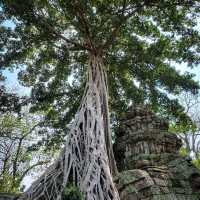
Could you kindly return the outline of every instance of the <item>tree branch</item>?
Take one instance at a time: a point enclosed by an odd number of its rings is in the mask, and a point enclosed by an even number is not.
[[[75,1],[74,5],[73,5],[75,13],[77,13],[77,18],[78,16],[79,21],[83,28],[82,30],[86,37],[86,46],[87,46],[89,50],[95,50],[94,46],[92,42],[91,33],[90,34],[89,24],[86,19],[85,14],[81,6],[80,7],[80,2]]]
[[[43,164],[47,164],[51,161],[41,161],[37,162],[37,163],[32,165],[24,171],[19,180],[19,183],[21,183],[21,182],[27,174],[28,172],[29,174],[29,171],[38,166],[45,165]]]
[[[46,27],[48,31],[59,38],[63,40],[68,44],[73,45],[73,48],[79,48],[81,50],[90,50],[86,45],[78,43],[77,41],[74,41],[65,37],[61,34],[59,33],[53,28],[54,26],[50,24],[46,21],[44,20],[45,18],[45,16],[43,12],[41,13],[42,17],[38,15],[38,25],[43,28],[44,27]]]
[[[117,34],[121,26],[126,20],[132,16],[138,11],[145,6],[154,7],[158,7],[160,5],[156,0],[154,1],[145,0],[143,4],[141,4],[127,8],[129,7],[123,7],[118,13],[122,12],[123,14],[115,17],[118,17],[122,19],[118,21],[120,22],[119,23],[114,25],[112,29],[112,32],[110,36],[106,42],[100,47],[102,49],[100,50],[106,49],[113,43],[117,36]],[[190,1],[182,3],[181,1],[177,1],[177,3],[173,3],[173,5],[180,6],[189,6],[197,8],[200,8],[200,4],[198,7],[193,1]],[[128,10],[132,11],[125,15],[125,11],[130,11]],[[172,3],[168,3],[171,5],[172,5]]]
[[[101,50],[106,49],[113,43],[117,36],[117,34],[119,30],[120,29],[122,24],[126,22],[126,20],[130,18],[132,16],[144,6],[146,4],[140,4],[138,7],[138,5],[131,7],[128,8],[124,6],[122,10],[122,14],[121,14],[118,16],[117,17],[119,18],[118,22],[120,23],[113,25],[112,32],[110,36],[106,42],[100,47]],[[126,10],[131,10],[131,12],[129,12],[126,14],[125,15],[125,11],[128,11]]]
[[[13,168],[12,172],[13,180],[15,180],[16,174],[18,169],[17,168],[17,164],[19,157],[20,152],[22,144],[23,139],[22,137],[19,141],[17,148],[17,149],[14,161],[13,162]]]

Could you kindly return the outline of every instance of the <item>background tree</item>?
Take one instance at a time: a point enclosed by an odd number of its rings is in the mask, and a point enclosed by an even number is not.
[[[7,113],[1,116],[0,121],[0,192],[8,192],[17,193],[23,190],[22,180],[40,166],[40,170],[44,164],[48,164],[50,160],[50,153],[48,154],[44,153],[44,146],[41,144],[43,135],[41,130],[38,129],[40,123],[38,117],[39,116],[35,116],[27,115],[27,113],[20,116],[13,113]]]
[[[109,129],[107,82],[110,87],[110,104],[116,120],[132,101],[148,101],[154,109],[164,113],[170,113],[177,118],[183,109],[176,100],[171,100],[165,92],[176,94],[183,90],[195,93],[200,86],[193,80],[191,74],[180,75],[171,65],[170,61],[185,62],[192,66],[199,63],[199,49],[198,45],[199,33],[195,29],[199,6],[198,1],[146,1],[128,1],[124,0],[114,1],[64,1],[60,0],[50,1],[34,1],[30,0],[25,3],[20,0],[13,1],[3,0],[2,4],[3,12],[2,19],[13,19],[17,27],[13,30],[2,28],[2,45],[4,49],[1,64],[5,67],[10,67],[27,65],[26,71],[20,74],[23,83],[30,86],[34,85],[32,96],[35,97],[35,109],[43,109],[51,112],[55,122],[57,113],[57,121],[65,120],[67,115],[76,107],[81,95],[75,96],[76,92],[84,90],[82,85],[86,85],[85,94],[77,117],[67,139],[64,169],[57,162],[59,169],[64,170],[64,183],[66,183],[71,166],[76,175],[72,178],[78,177],[78,183],[84,193],[94,199],[116,199],[116,194],[113,189],[113,184],[106,169],[108,163],[102,158],[108,155],[110,169],[114,175],[116,171],[112,154],[111,135]],[[90,143],[84,144],[79,136],[84,130],[84,120],[90,124],[97,124],[105,130],[98,135],[91,134],[87,127],[85,138],[91,138],[96,142],[101,138],[106,144],[107,155],[98,145],[98,151],[85,151],[86,147],[90,147]],[[99,160],[91,164],[94,171],[90,171],[84,180],[81,171],[90,167],[90,163],[83,162],[79,168],[79,152],[81,145],[81,154],[92,155],[96,152],[99,156]],[[98,189],[91,192],[85,183],[86,179],[93,186]],[[93,182],[92,175],[99,176],[100,172],[101,182]],[[71,84],[67,82],[71,74],[77,79]],[[110,187],[103,188],[102,181]],[[88,77],[85,72],[88,65]],[[99,119],[103,114],[103,122]],[[105,139],[101,137],[104,131]],[[108,82],[105,78],[108,74]],[[97,132],[96,127],[92,131]],[[101,169],[96,175],[97,169]],[[49,191],[45,188],[44,193]],[[29,196],[31,200],[34,196]],[[63,156],[61,155],[61,164]],[[76,141],[78,138],[79,145]],[[103,156],[98,152],[102,152]],[[96,90],[92,86],[96,87]]]
[[[181,154],[184,156],[188,156],[192,159],[194,164],[199,168],[200,166],[200,117],[199,113],[200,107],[200,100],[199,95],[192,95],[189,93],[185,92],[180,95],[179,99],[181,103],[185,108],[185,111],[190,118],[186,118],[188,119],[179,123],[174,123],[170,128],[174,133],[178,134],[178,135],[182,140],[184,145],[181,149]]]

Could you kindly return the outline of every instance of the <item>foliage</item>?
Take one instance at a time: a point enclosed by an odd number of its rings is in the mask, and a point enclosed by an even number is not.
[[[6,113],[0,117],[0,192],[8,192],[17,193],[24,189],[23,188],[22,182],[25,176],[26,176],[33,172],[37,167],[41,168],[49,162],[49,156],[42,151],[42,145],[37,145],[40,139],[41,135],[38,135],[38,129],[37,131],[38,124],[38,120],[35,116],[27,115],[27,113],[24,117],[21,113],[21,116],[14,113]],[[33,148],[37,146],[37,148]]]
[[[199,153],[197,158],[193,160],[193,164],[200,170],[200,153]]]
[[[199,169],[200,165],[200,159],[199,155],[200,149],[200,123],[199,119],[200,119],[199,113],[200,107],[200,99],[198,95],[192,95],[188,93],[183,93],[179,96],[179,100],[184,107],[185,107],[185,112],[189,115],[187,116],[191,117],[184,120],[180,123],[175,123],[171,124],[170,131],[177,134],[181,139],[183,143],[183,145],[181,149],[180,148],[180,153],[182,156],[186,156],[190,157],[193,161],[193,162]]]
[[[83,200],[83,196],[79,189],[75,186],[73,185],[69,185],[64,189],[63,193],[62,200]]]
[[[7,92],[4,86],[0,85],[0,113],[4,113],[10,111],[17,112],[19,113],[21,109],[21,104],[20,100],[23,100],[23,97],[20,99],[16,94]]]
[[[181,156],[185,157],[189,155],[189,154],[188,150],[184,147],[181,147],[180,152]]]

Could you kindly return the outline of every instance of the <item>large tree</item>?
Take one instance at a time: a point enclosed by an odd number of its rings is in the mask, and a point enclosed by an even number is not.
[[[39,109],[46,110],[48,115],[53,117],[57,123],[61,117],[63,121],[68,120],[67,114],[75,109],[81,100],[80,106],[68,133],[64,150],[58,160],[47,173],[36,182],[23,198],[28,199],[59,199],[63,188],[71,180],[76,183],[84,194],[86,199],[119,199],[118,195],[113,183],[111,174],[115,175],[117,171],[113,155],[112,148],[108,104],[108,84],[110,89],[110,105],[116,116],[124,110],[132,102],[150,102],[155,109],[160,109],[171,112],[176,116],[181,108],[177,101],[169,98],[167,93],[178,94],[182,89],[195,93],[199,86],[192,79],[192,74],[180,75],[171,65],[172,61],[177,62],[185,62],[192,66],[200,62],[198,42],[200,38],[198,32],[195,28],[199,9],[199,1],[182,0],[165,0],[161,1],[147,0],[142,1],[120,0],[98,0],[94,1],[78,0],[69,1],[59,0],[30,0],[26,1],[18,0],[1,0],[2,14],[1,20],[10,19],[14,21],[16,26],[14,30],[1,26],[1,36],[2,58],[0,62],[3,67],[27,66],[25,71],[20,74],[21,80],[28,86],[33,86],[32,98]],[[68,82],[70,75],[74,76],[73,84]],[[82,96],[80,91],[84,91]]]

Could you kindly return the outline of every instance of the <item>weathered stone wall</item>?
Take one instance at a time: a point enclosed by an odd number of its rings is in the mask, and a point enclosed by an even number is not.
[[[121,173],[116,181],[118,183],[118,187],[120,194],[120,198],[123,200],[199,200],[199,193],[194,193],[190,186],[185,182],[182,183],[182,179],[178,178],[179,179],[170,179],[170,177],[166,171],[155,167],[150,170],[142,170],[138,169],[132,170],[128,170]],[[175,181],[177,182],[172,182],[172,180]]]
[[[181,146],[181,140],[174,134],[168,132],[168,124],[165,120],[161,119],[149,111],[147,107],[140,106],[138,107],[134,107],[130,110],[122,121],[122,124],[118,133],[115,145],[114,146],[115,155],[118,167],[121,173],[119,175],[115,180],[120,193],[121,200],[200,200],[200,172],[191,164],[191,160],[184,158],[179,155],[179,149]]]

